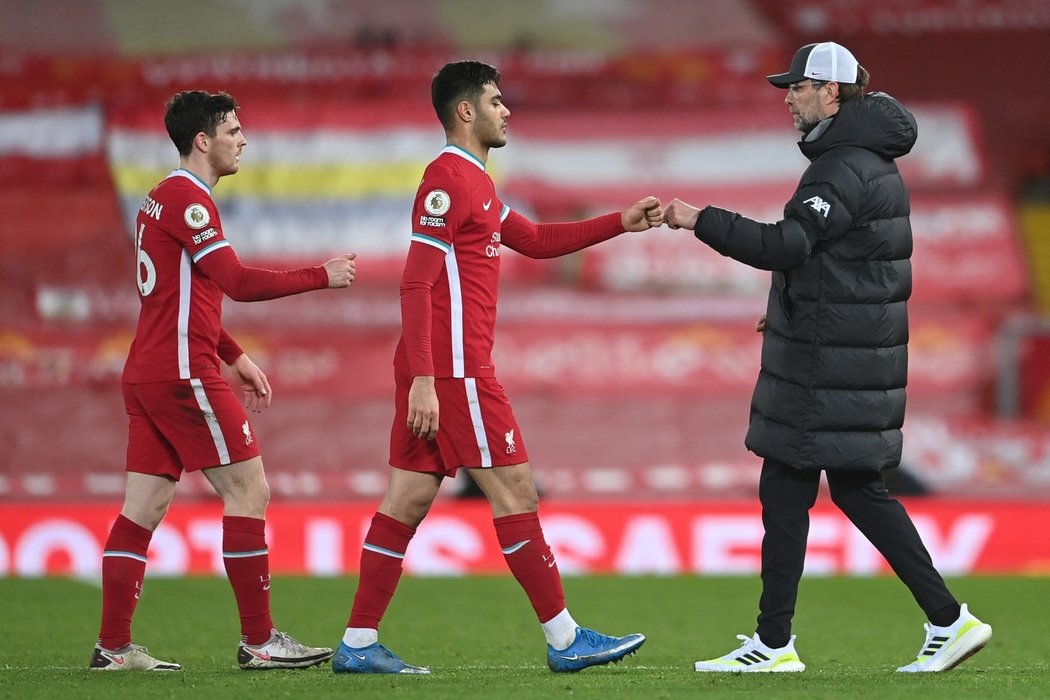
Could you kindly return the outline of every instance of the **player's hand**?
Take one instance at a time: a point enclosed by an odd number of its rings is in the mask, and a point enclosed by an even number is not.
[[[238,388],[244,392],[244,405],[249,411],[258,413],[270,405],[272,398],[272,391],[267,378],[255,363],[250,360],[246,354],[241,354],[230,366],[234,381]]]
[[[346,288],[350,286],[356,277],[356,253],[351,253],[330,260],[323,265],[328,274],[328,288]]]
[[[766,325],[766,314],[762,314],[757,320],[755,326],[755,331],[761,333],[765,331]]]
[[[659,199],[653,195],[641,200],[621,213],[621,224],[624,230],[630,232],[639,232],[663,225],[664,221],[664,213]]]
[[[439,422],[439,404],[434,383],[434,377],[428,376],[417,376],[413,380],[409,393],[407,427],[417,437],[428,440],[433,440],[438,432]]]
[[[675,229],[685,228],[694,231],[700,210],[699,209],[687,204],[676,197],[664,210],[664,221],[670,228]]]

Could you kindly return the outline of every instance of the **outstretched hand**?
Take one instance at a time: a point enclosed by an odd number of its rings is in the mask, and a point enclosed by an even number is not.
[[[350,253],[325,262],[324,267],[329,277],[328,288],[345,288],[350,286],[356,277],[356,253]]]
[[[621,213],[621,224],[626,232],[639,232],[663,225],[664,221],[664,212],[660,200],[654,196],[648,196]]]

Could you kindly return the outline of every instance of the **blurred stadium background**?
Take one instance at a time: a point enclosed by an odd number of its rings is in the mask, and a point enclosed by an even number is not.
[[[350,294],[314,294],[262,304],[225,304],[226,325],[269,375],[277,401],[255,420],[273,490],[270,523],[276,573],[353,573],[364,526],[383,488],[392,397],[390,362],[399,330],[398,284],[413,194],[423,167],[444,143],[429,103],[429,78],[445,61],[472,56],[500,66],[510,116],[510,145],[492,155],[490,168],[504,199],[537,220],[562,220],[619,208],[646,194],[729,207],[763,220],[777,220],[805,165],[782,96],[762,76],[784,69],[798,45],[831,39],[847,45],[873,74],[873,86],[905,101],[919,117],[919,145],[900,165],[912,190],[915,243],[909,405],[903,469],[894,476],[944,573],[1050,572],[1050,544],[1037,533],[1050,521],[1050,98],[1050,4],[1035,0],[320,0],[0,0],[0,575],[91,574],[122,493],[126,420],[117,384],[136,318],[130,224],[145,192],[178,163],[162,124],[165,98],[178,89],[226,90],[237,97],[248,142],[240,172],[215,191],[228,234],[243,260],[260,265],[314,264],[346,250],[359,253],[359,278]],[[760,341],[752,326],[764,308],[768,276],[717,256],[686,233],[659,229],[546,263],[505,256],[496,361],[523,428],[544,497],[545,527],[566,572],[756,572],[760,525],[754,498],[759,460],[742,448]],[[484,507],[457,478],[421,531],[406,564],[411,572],[503,571]],[[154,541],[156,573],[219,572],[217,504],[202,478],[185,477],[171,514]],[[885,566],[825,501],[816,510],[809,563],[810,573],[873,573]]]

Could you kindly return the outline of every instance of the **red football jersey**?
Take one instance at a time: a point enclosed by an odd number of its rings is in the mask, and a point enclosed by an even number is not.
[[[579,222],[536,225],[501,202],[481,160],[461,148],[447,145],[438,157],[428,165],[417,192],[413,210],[411,243],[401,284],[403,334],[395,354],[395,367],[408,376],[434,376],[440,378],[495,377],[492,355],[497,305],[500,256],[504,245],[533,258],[562,256],[624,232],[619,211]]]
[[[243,300],[259,300],[328,287],[327,271],[320,267],[281,272],[244,267],[223,235],[221,221],[207,185],[188,170],[178,169],[154,187],[141,205],[136,221],[135,242],[138,292],[141,304],[136,333],[124,368],[123,381],[133,383],[176,380],[219,375],[220,351],[225,362],[232,362],[241,352],[221,326],[221,305],[224,294]]]
[[[429,334],[429,359],[416,351],[411,359],[407,356],[404,336],[395,355],[395,363],[411,369],[411,375],[430,374],[439,377],[467,377],[494,376],[492,356],[501,246],[501,221],[510,211],[496,197],[494,185],[482,162],[470,153],[449,145],[425,170],[413,207],[411,245],[401,290],[414,274],[414,254],[437,259],[416,247],[422,245],[439,252],[443,259],[440,271],[429,288],[431,274],[423,274],[430,296],[430,328],[424,328],[407,318],[402,319],[404,335]]]

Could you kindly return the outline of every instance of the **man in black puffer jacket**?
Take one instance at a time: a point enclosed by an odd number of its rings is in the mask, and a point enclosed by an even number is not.
[[[724,657],[695,663],[696,671],[804,671],[790,628],[805,557],[810,510],[817,497],[821,470],[826,472],[832,500],[890,563],[928,617],[927,636],[917,658],[898,672],[948,671],[982,648],[991,637],[991,627],[981,622],[950,594],[904,508],[887,493],[881,470],[897,467],[901,459],[905,398],[912,241],[908,192],[893,159],[909,153],[917,138],[916,119],[901,103],[882,93],[864,94],[870,75],[842,45],[826,42],[804,46],[795,54],[788,72],[767,77],[774,86],[787,89],[786,102],[803,137],[798,146],[811,162],[778,223],[764,224],[713,206],[699,210],[675,198],[664,211],[669,227],[694,229],[696,237],[720,253],[773,274],[766,312],[755,327],[763,334],[761,369],[753,397],[746,447],[764,459],[759,490],[765,534],[762,545],[762,593],[756,634]]]

